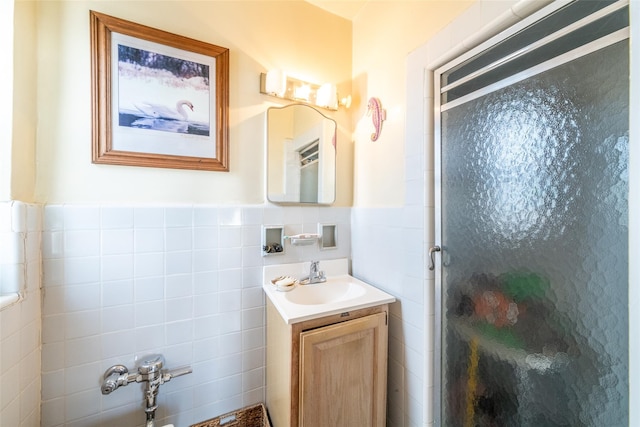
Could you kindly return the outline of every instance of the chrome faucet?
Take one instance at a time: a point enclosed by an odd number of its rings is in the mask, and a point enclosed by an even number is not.
[[[144,393],[146,420],[146,427],[154,427],[155,412],[158,406],[156,400],[160,385],[161,385],[175,377],[191,373],[192,369],[188,366],[171,370],[162,369],[164,362],[164,357],[159,354],[145,356],[139,365],[136,373],[130,373],[125,365],[115,365],[107,369],[104,374],[101,389],[103,395],[109,394],[121,386],[125,386],[130,383],[137,382],[146,382],[146,388]]]
[[[306,283],[309,284],[317,283],[321,283],[326,281],[326,277],[323,271],[319,270],[319,261],[311,261],[310,268],[310,272],[308,278],[306,279]]]

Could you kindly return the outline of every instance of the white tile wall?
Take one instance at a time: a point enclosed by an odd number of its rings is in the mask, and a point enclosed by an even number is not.
[[[44,208],[43,253],[44,300],[42,338],[42,426],[141,426],[144,420],[141,386],[129,385],[103,397],[99,388],[103,373],[111,365],[121,363],[133,369],[136,358],[151,353],[163,353],[167,369],[190,364],[194,373],[177,378],[162,386],[159,397],[158,424],[173,423],[177,426],[186,426],[250,404],[264,400],[265,315],[261,273],[263,264],[350,257],[351,210],[347,208],[257,206],[159,206],[155,207],[119,206],[48,205]],[[270,257],[261,257],[262,224],[284,224],[286,233],[316,232],[318,222],[338,223],[338,250],[321,251],[316,247],[286,247],[286,254]]]
[[[422,387],[424,375],[423,349],[424,345],[424,308],[422,298],[425,278],[423,270],[424,261],[422,257],[424,233],[422,216],[416,213],[416,206],[409,205],[403,208],[354,208],[352,214],[352,240],[353,274],[362,279],[393,294],[399,301],[391,305],[391,315],[389,327],[389,348],[387,425],[400,426],[422,425],[424,398]],[[413,199],[418,205],[422,199],[416,194]]]
[[[21,272],[17,289],[21,289],[24,299],[0,311],[0,426],[35,427],[40,425],[40,398],[41,382],[40,371],[41,359],[40,344],[41,322],[40,283],[40,238],[41,222],[40,207],[15,201],[7,203],[0,203],[0,233],[12,234],[21,243],[16,252],[15,264]],[[3,275],[2,280],[8,279]]]

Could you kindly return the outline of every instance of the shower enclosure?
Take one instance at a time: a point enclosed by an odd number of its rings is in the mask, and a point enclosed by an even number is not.
[[[615,426],[628,425],[628,164],[629,22],[627,1],[557,1],[435,72],[436,212],[436,248],[441,253],[436,268],[436,426]]]

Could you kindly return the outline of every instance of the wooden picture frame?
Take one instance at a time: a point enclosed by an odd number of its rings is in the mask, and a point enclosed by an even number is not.
[[[228,171],[229,50],[224,48],[95,12],[90,10],[92,109],[92,163],[198,170]]]

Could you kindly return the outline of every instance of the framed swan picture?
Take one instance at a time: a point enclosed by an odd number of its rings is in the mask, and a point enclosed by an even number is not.
[[[92,163],[200,170],[228,171],[228,99],[229,53],[228,49],[91,11],[90,16],[92,86]]]

